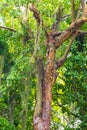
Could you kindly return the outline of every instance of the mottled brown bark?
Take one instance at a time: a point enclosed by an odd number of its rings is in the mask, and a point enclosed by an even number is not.
[[[35,113],[34,120],[34,130],[50,130],[50,122],[51,110],[52,94],[53,78],[54,65],[55,59],[55,46],[53,41],[54,41],[51,36],[47,39],[49,39],[49,43],[47,44],[49,44],[48,49],[49,50],[47,58],[47,63],[45,71],[44,82],[44,84],[42,90],[43,90],[42,95],[42,110],[39,116],[38,114],[36,115]]]
[[[52,94],[53,76],[54,67],[55,53],[55,45],[54,47],[52,43],[51,42],[52,45],[49,50],[48,60],[47,58],[48,63],[46,68],[45,77],[44,89],[43,102],[43,107],[42,116],[44,123],[44,130],[50,130],[49,125],[50,127],[50,123],[51,109],[52,95]]]

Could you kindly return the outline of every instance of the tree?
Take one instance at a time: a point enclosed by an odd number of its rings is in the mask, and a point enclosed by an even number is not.
[[[21,26],[24,30],[23,35],[23,40],[22,42],[26,45],[28,41],[34,39],[35,37],[35,41],[32,59],[34,59],[34,61],[37,67],[37,76],[38,82],[37,87],[37,91],[36,95],[37,95],[36,101],[36,105],[34,114],[33,121],[34,129],[37,130],[50,130],[51,113],[52,93],[52,88],[55,82],[58,75],[57,71],[65,62],[70,49],[72,44],[74,40],[78,35],[80,33],[86,33],[86,32],[79,30],[84,23],[87,22],[86,14],[87,15],[86,1],[84,0],[80,1],[78,5],[80,5],[80,9],[79,7],[76,11],[76,7],[75,0],[72,0],[71,3],[71,19],[70,24],[68,28],[62,31],[57,31],[57,29],[60,23],[61,22],[68,17],[68,15],[64,15],[63,17],[63,8],[60,6],[58,7],[53,16],[53,21],[49,31],[46,27],[43,19],[35,4],[27,4],[27,6],[23,6],[23,7],[25,11],[23,15],[22,13],[21,21],[19,20]],[[57,59],[56,58],[56,50],[57,52],[59,48],[66,40],[68,41],[69,39],[69,42],[66,49],[65,50],[64,54],[61,58]],[[30,10],[33,14],[33,18],[34,17],[36,21],[35,24],[34,31],[30,28],[28,19]],[[43,46],[46,48],[44,56],[41,47],[40,41],[41,35],[45,35],[44,36],[46,39],[45,43],[43,43]],[[0,27],[11,31],[16,32],[16,30],[14,29],[2,26]],[[77,10],[77,15],[76,13]],[[81,14],[82,12],[82,16]]]
[[[69,28],[63,32],[55,31],[53,31],[57,29],[55,27],[58,25],[52,26],[52,27],[50,32],[45,32],[47,40],[46,47],[47,45],[47,63],[43,74],[43,66],[42,61],[40,58],[38,64],[40,64],[40,66],[38,65],[39,71],[38,75],[39,83],[40,88],[39,89],[40,92],[37,93],[37,101],[36,110],[34,114],[34,129],[37,130],[41,129],[44,130],[49,130],[50,128],[50,123],[51,109],[52,95],[52,91],[53,81],[55,81],[55,79],[53,78],[57,77],[57,75],[56,70],[60,68],[64,63],[68,54],[69,51],[72,43],[75,38],[78,34],[78,29],[87,21],[86,16],[86,2],[84,1],[82,1],[82,6],[83,14],[79,19],[78,16],[79,15],[78,13],[76,18],[75,13],[75,2],[76,1],[72,0],[72,22]],[[55,57],[56,49],[58,49],[61,44],[62,46],[62,42],[63,44],[66,39],[70,38],[70,41],[67,48],[66,49],[64,54],[61,59],[56,60]],[[30,9],[33,11],[35,19],[37,20],[37,24],[40,25],[40,20],[42,23],[42,27],[44,27],[43,22],[39,14],[34,5],[32,5]],[[56,23],[54,24],[58,24],[60,18],[59,16],[57,20],[57,15],[56,18]],[[41,70],[43,76],[39,76],[41,75]],[[42,64],[42,68],[40,67]],[[42,97],[42,101],[41,99]],[[37,110],[38,108],[38,112]]]

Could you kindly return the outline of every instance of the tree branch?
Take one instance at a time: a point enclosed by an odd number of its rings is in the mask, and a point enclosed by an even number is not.
[[[30,6],[29,4],[29,9],[32,11],[35,18],[38,24],[39,26],[41,22],[41,20],[40,15],[38,11],[34,5],[32,3]]]
[[[71,8],[72,14],[72,22],[76,21],[75,20],[75,0],[72,0],[72,10]]]
[[[36,18],[37,23],[39,26],[42,25],[42,29],[43,29],[46,35],[48,34],[45,26],[44,27],[44,23],[43,20],[42,20],[39,12],[35,6],[35,5],[32,4],[31,6],[31,4],[28,6],[29,8],[33,13],[35,20]]]
[[[56,10],[54,14],[53,15],[54,19],[55,17],[55,21],[52,25],[51,29],[53,30],[57,30],[57,27],[59,23],[61,20],[60,20],[62,17],[63,10],[62,6],[59,6]]]
[[[52,31],[54,32],[49,32],[48,35],[50,35],[54,38],[61,35],[64,31]]]
[[[87,34],[87,31],[77,30],[77,33],[83,35]]]
[[[73,34],[73,35],[70,39],[70,41],[65,51],[63,56],[61,57],[63,58],[58,59],[55,64],[55,68],[56,70],[62,66],[64,64],[68,54],[70,50],[72,44],[74,40],[78,34],[79,33],[77,33]]]
[[[86,8],[86,0],[81,0],[81,4],[83,12],[83,16],[86,16],[87,13]]]
[[[77,35],[76,32],[70,39],[70,41],[68,45],[62,58],[64,62],[66,60],[67,56],[72,44]]]
[[[58,37],[55,44],[56,48],[57,48],[66,40],[75,33],[75,31],[81,27],[83,23],[84,24],[86,21],[87,23],[87,18],[83,17],[79,19],[73,23],[71,25],[67,30]]]
[[[2,28],[10,31],[17,32],[15,29],[8,27],[0,25],[0,28]]]
[[[54,32],[53,32],[48,33],[54,37],[54,38],[59,36],[64,33],[66,32],[64,31],[56,31]],[[78,30],[75,32],[79,34],[77,35],[82,34],[84,35],[87,34],[87,31],[79,30]]]

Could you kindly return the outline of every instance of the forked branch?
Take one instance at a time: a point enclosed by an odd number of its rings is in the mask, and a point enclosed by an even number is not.
[[[66,40],[75,33],[75,31],[79,29],[86,21],[87,23],[87,18],[83,17],[79,19],[78,20],[71,24],[69,28],[57,38],[56,42],[55,46],[56,44],[56,48],[57,48]]]
[[[73,35],[70,39],[70,41],[65,51],[63,57],[62,55],[62,59],[61,57],[60,59],[56,61],[56,66],[55,64],[56,68],[57,69],[63,65],[65,61],[70,50],[72,44],[78,33],[77,33],[73,34]]]

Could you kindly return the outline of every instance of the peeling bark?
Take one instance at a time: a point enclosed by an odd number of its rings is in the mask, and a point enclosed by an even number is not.
[[[43,89],[42,96],[42,106],[41,113],[38,115],[37,113],[34,117],[34,130],[50,130],[50,122],[51,110],[52,94],[53,78],[54,65],[55,57],[55,47],[53,43],[53,41],[50,36],[49,40],[49,44],[48,42],[49,46],[49,52],[47,58],[47,62],[44,78],[44,84],[42,86],[42,91]],[[37,107],[38,109],[38,106]]]

